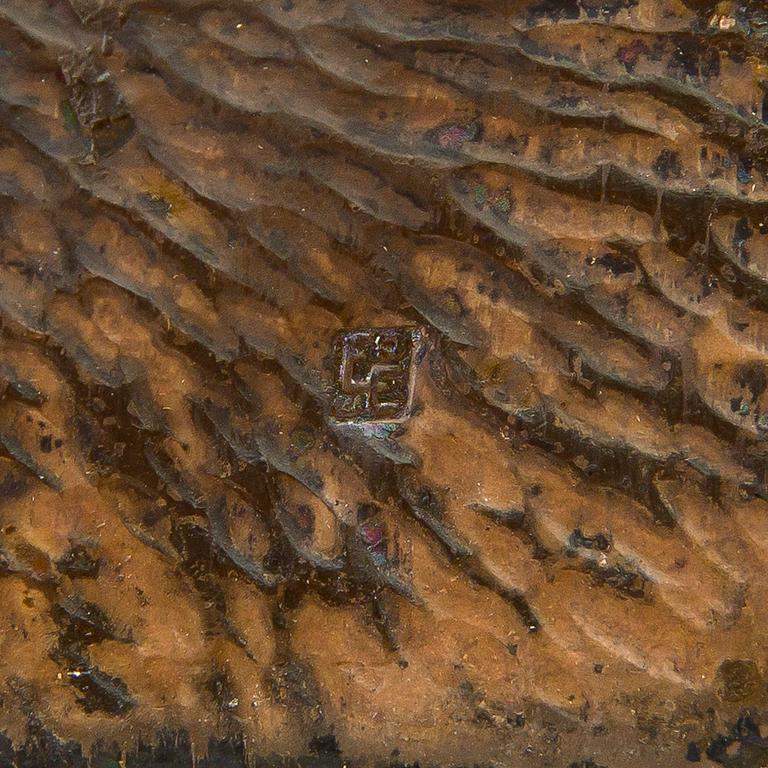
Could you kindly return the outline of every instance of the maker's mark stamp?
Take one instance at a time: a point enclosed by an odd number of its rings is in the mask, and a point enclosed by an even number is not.
[[[334,363],[336,379],[332,403],[332,417],[341,422],[403,421],[409,414],[413,391],[417,356],[421,347],[422,337],[419,328],[368,328],[345,331],[337,337],[334,349]]]

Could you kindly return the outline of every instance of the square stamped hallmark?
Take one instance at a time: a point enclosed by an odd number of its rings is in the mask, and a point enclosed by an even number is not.
[[[342,332],[335,340],[333,357],[336,376],[332,400],[332,418],[338,422],[397,422],[405,420],[409,416],[413,393],[417,356],[422,346],[422,331],[415,327],[353,329]]]

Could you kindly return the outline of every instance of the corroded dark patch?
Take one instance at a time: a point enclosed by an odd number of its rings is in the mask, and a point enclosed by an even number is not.
[[[748,711],[736,721],[730,728],[727,734],[720,734],[713,738],[706,747],[705,752],[707,758],[716,763],[731,768],[758,768],[763,765],[768,757],[768,740],[762,735],[759,723]]]
[[[762,684],[762,676],[755,661],[751,659],[727,659],[718,667],[717,677],[720,687],[720,694],[724,700],[734,702],[745,700],[757,694]]]
[[[95,578],[98,574],[100,565],[100,561],[93,548],[84,544],[76,544],[56,562],[56,566],[59,572],[71,577],[82,577]]]
[[[82,52],[70,52],[60,58],[61,74],[69,92],[69,100],[62,105],[65,116],[71,112],[82,130],[91,137],[95,154],[108,155],[120,148],[130,137],[133,131],[134,124],[123,99],[109,71],[99,66],[92,48]]]
[[[126,684],[119,678],[103,671],[99,667],[89,663],[84,656],[77,659],[69,658],[67,674],[70,682],[80,693],[77,701],[86,713],[103,712],[110,715],[123,715],[134,707],[135,703]]]

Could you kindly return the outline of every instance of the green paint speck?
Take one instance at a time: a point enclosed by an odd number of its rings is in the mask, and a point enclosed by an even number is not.
[[[77,117],[69,101],[65,99],[61,103],[60,105],[65,124],[68,130],[77,130],[79,125]]]

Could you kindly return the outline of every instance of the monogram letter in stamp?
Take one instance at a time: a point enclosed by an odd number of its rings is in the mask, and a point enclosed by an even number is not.
[[[412,399],[416,358],[422,342],[422,334],[418,328],[368,328],[345,331],[337,337],[334,349],[334,364],[336,376],[331,416],[337,421],[342,422],[402,421],[408,417]]]

